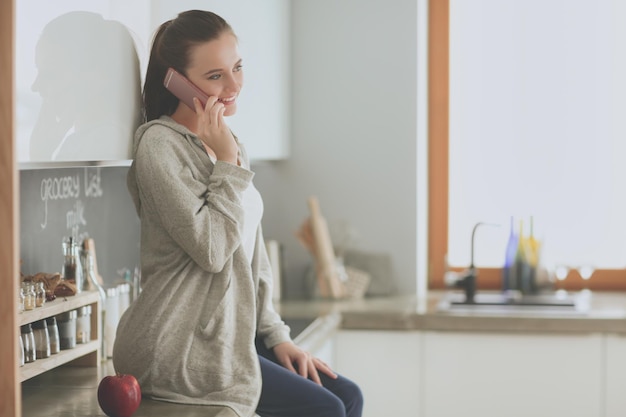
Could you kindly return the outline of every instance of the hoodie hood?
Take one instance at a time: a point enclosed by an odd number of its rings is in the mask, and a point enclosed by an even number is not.
[[[159,118],[143,124],[138,127],[135,133],[132,152],[133,158],[135,157],[139,144],[142,139],[145,132],[152,126],[156,125],[160,125],[165,126],[185,136],[196,137],[196,135],[184,126],[174,121],[171,117],[167,116],[162,116]]]
[[[184,126],[176,122],[171,117],[163,115],[159,118],[143,124],[138,127],[135,133],[134,138],[132,152],[133,159],[135,159],[138,147],[146,131],[151,127],[157,125],[164,126],[188,138],[198,140],[196,135]],[[133,161],[127,175],[127,185],[138,214],[139,214],[141,207],[139,196],[139,192],[136,179],[135,162]]]

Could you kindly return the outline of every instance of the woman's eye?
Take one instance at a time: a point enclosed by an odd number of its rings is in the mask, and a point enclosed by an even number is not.
[[[211,76],[208,78],[211,80],[217,80],[221,78],[221,74],[215,74]]]
[[[242,70],[243,65],[238,65],[234,68],[234,72],[238,72]]]

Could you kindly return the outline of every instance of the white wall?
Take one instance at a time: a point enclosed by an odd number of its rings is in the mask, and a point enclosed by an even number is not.
[[[393,260],[393,277],[397,290],[416,292],[416,181],[417,102],[417,2],[413,0],[367,0],[319,0],[315,1],[295,0],[292,4],[292,122],[291,155],[287,161],[255,163],[255,183],[264,197],[265,205],[264,229],[266,237],[278,239],[285,244],[287,287],[288,297],[304,294],[303,276],[311,258],[294,237],[294,232],[308,215],[306,200],[311,195],[318,196],[322,211],[338,239],[346,227],[357,234],[355,245],[360,250],[391,253]]]

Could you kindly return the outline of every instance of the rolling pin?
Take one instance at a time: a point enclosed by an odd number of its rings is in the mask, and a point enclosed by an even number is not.
[[[94,240],[91,238],[86,238],[83,242],[83,249],[91,254],[93,262],[94,272],[97,280],[100,285],[104,285],[102,276],[98,273],[97,264],[95,244]]]
[[[309,197],[308,202],[311,215],[310,219],[312,232],[314,239],[314,246],[317,263],[318,283],[320,286],[320,294],[324,297],[330,296],[333,298],[341,298],[343,295],[343,288],[338,275],[336,268],[334,251],[327,224],[321,213],[318,201],[316,197]]]

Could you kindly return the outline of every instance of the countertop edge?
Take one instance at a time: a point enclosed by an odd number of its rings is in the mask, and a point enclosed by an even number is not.
[[[538,314],[509,314],[503,315],[454,312],[441,312],[436,307],[440,294],[435,294],[429,301],[429,306],[423,312],[418,309],[415,297],[407,296],[393,296],[385,298],[334,301],[324,300],[308,300],[283,302],[280,306],[281,313],[289,317],[327,317],[334,330],[413,331],[503,332],[518,333],[528,332],[535,333],[608,333],[626,335],[626,294],[602,294],[594,295],[594,305],[588,313],[576,315]],[[319,322],[311,325],[305,334],[300,335],[305,339],[309,338],[308,331],[315,333],[314,329],[325,329]]]

